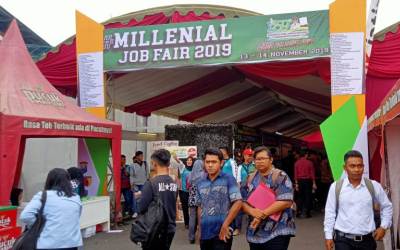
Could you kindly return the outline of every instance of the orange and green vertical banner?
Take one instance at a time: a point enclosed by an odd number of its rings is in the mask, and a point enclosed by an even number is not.
[[[332,171],[335,179],[339,179],[342,175],[344,162],[343,157],[346,152],[353,149],[360,151],[363,155],[365,167],[364,173],[365,177],[369,175],[367,130],[367,122],[365,110],[365,42],[366,20],[366,0],[337,0],[330,5],[330,37],[331,59],[331,98],[332,115],[325,121],[320,126]]]
[[[76,41],[78,80],[78,88],[79,102],[80,106],[90,113],[100,118],[106,118],[105,97],[103,62],[103,40],[104,26],[98,23],[77,11],[76,12]],[[89,196],[104,195],[107,183],[107,168],[109,160],[111,144],[109,139],[87,139],[79,139],[78,144],[78,162],[86,162],[87,166],[87,171],[85,174],[85,189],[87,189]]]
[[[76,46],[77,56],[79,99],[80,106],[90,113],[101,118],[106,118],[104,81],[103,64],[103,40],[104,26],[98,23],[77,11],[76,12]]]

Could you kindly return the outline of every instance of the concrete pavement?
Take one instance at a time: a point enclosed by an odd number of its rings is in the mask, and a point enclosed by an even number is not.
[[[292,238],[289,249],[294,250],[304,249],[305,250],[320,250],[324,249],[323,220],[323,214],[318,214],[309,219],[296,219],[297,232],[296,237]],[[100,233],[84,241],[84,250],[104,250],[108,249],[117,250],[126,250],[128,249],[137,250],[141,249],[130,241],[129,237],[130,225],[120,227],[124,230],[122,233]],[[189,244],[187,237],[187,230],[184,229],[183,224],[178,224],[177,231],[174,238],[171,249],[174,250],[189,250],[200,249],[199,244],[193,245]],[[243,234],[235,237],[234,240],[232,250],[245,250],[249,248],[245,235]],[[380,243],[378,249],[383,249]]]

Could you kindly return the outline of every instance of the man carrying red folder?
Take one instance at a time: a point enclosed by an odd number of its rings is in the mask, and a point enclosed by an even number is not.
[[[293,188],[292,183],[287,174],[280,170],[274,168],[272,155],[268,148],[263,146],[254,149],[254,158],[257,171],[248,177],[248,184],[249,194],[246,202],[243,203],[243,209],[250,217],[249,226],[247,232],[247,239],[250,246],[250,250],[281,250],[288,249],[290,238],[295,235],[294,213],[291,208],[293,203]],[[260,204],[260,199],[259,195],[270,197],[266,199],[262,198],[264,204]]]

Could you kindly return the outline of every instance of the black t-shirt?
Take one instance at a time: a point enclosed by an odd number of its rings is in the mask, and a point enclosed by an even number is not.
[[[169,175],[160,175],[153,178],[145,183],[141,195],[141,199],[139,205],[139,213],[145,213],[149,205],[154,198],[152,186],[151,186],[153,182],[154,191],[159,193],[159,196],[164,206],[167,218],[167,222],[168,226],[167,228],[168,232],[175,232],[176,224],[176,203],[178,188],[178,186]]]

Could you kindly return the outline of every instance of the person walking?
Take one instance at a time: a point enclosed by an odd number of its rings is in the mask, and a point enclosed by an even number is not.
[[[323,208],[325,206],[329,190],[331,183],[332,185],[333,179],[332,173],[331,171],[328,160],[325,154],[321,158],[321,174],[320,191],[320,195],[321,195],[319,199]]]
[[[178,192],[178,186],[174,180],[169,175],[169,169],[171,155],[166,149],[158,149],[151,156],[151,160],[152,168],[155,169],[155,176],[150,180],[145,182],[142,191],[141,201],[139,204],[139,213],[142,214],[146,213],[150,204],[156,198],[154,192],[157,192],[165,210],[165,222],[163,223],[161,228],[150,246],[142,249],[147,250],[169,250],[175,234],[176,226],[176,203]]]
[[[253,150],[250,148],[248,148],[243,151],[243,156],[244,160],[238,167],[238,171],[240,174],[240,181],[239,183],[241,195],[244,200],[247,198],[247,180],[248,176],[254,172],[255,172],[255,165],[253,161]],[[234,236],[238,236],[241,232],[243,216],[243,211],[241,211],[238,215],[235,220],[235,227],[236,227],[233,233]]]
[[[351,150],[344,155],[344,169],[347,176],[340,180],[333,183],[330,187],[325,208],[324,228],[325,236],[325,245],[327,250],[331,250],[335,247],[336,250],[375,250],[377,246],[375,240],[382,240],[387,229],[391,226],[393,211],[392,205],[381,185],[377,182],[369,179],[363,176],[364,166],[362,154],[359,151]],[[380,208],[379,211],[381,222],[377,225],[374,220],[374,212],[378,204]]]
[[[270,206],[263,210],[256,208],[245,202],[243,204],[243,211],[250,216],[249,221],[249,225],[247,231],[247,240],[250,246],[250,250],[287,250],[290,242],[290,238],[295,236],[295,227],[293,210],[290,208],[293,204],[293,189],[291,180],[285,172],[274,167],[272,155],[267,147],[261,146],[254,149],[254,156],[256,172],[248,177],[248,188],[249,192],[248,197],[263,183],[275,192],[276,196],[276,200]],[[276,221],[270,218],[270,216],[280,212],[280,218]]]
[[[135,201],[131,187],[130,178],[131,167],[130,166],[126,164],[126,157],[125,155],[121,155],[121,194],[123,195],[124,199],[124,210],[131,216],[136,217],[135,213],[136,201]]]
[[[311,213],[313,198],[313,190],[317,189],[315,178],[315,171],[314,167],[313,162],[307,159],[307,155],[305,151],[300,151],[300,159],[296,161],[295,166],[295,188],[299,195],[298,200],[298,207],[297,216],[302,217],[305,210],[307,219],[311,217]]]
[[[223,156],[223,161],[222,172],[229,174],[233,176],[234,176],[238,183],[241,180],[238,180],[238,176],[240,179],[240,175],[238,171],[238,166],[234,159],[232,158],[230,158],[230,153],[228,147],[220,147],[219,149]]]
[[[221,171],[223,160],[223,154],[217,149],[210,148],[205,151],[204,163],[207,175],[200,179],[197,184],[196,201],[198,208],[198,215],[200,223],[200,246],[201,250],[230,250],[233,242],[232,234],[233,230],[231,225],[241,208],[242,204],[242,200],[238,186],[234,177]]]
[[[53,249],[76,250],[83,245],[80,228],[80,219],[82,208],[82,206],[79,195],[75,194],[72,189],[68,172],[66,170],[59,168],[55,168],[49,172],[46,181],[44,188],[44,192],[48,195],[44,207],[43,214],[46,220],[42,231],[37,242],[37,249]],[[20,220],[28,226],[32,226],[36,219],[42,204],[41,203],[42,192],[38,192],[27,205],[20,215]]]
[[[188,177],[189,197],[188,201],[189,211],[189,231],[188,236],[190,244],[194,244],[195,243],[197,227],[198,227],[197,208],[195,197],[197,190],[197,183],[202,177],[206,175],[205,171],[204,170],[204,164],[202,160],[198,159],[194,162],[192,170]]]
[[[194,158],[190,156],[186,159],[186,163],[185,166],[181,172],[181,188],[179,191],[179,196],[181,203],[183,213],[185,228],[188,229],[189,227],[189,205],[188,207],[189,198],[188,179],[188,177],[192,171],[194,159]]]
[[[144,155],[142,151],[136,151],[135,155],[133,158],[133,163],[131,168],[130,177],[131,184],[138,190],[134,190],[136,191],[142,191],[144,183],[148,180],[149,173],[148,168],[146,161],[144,161]]]

